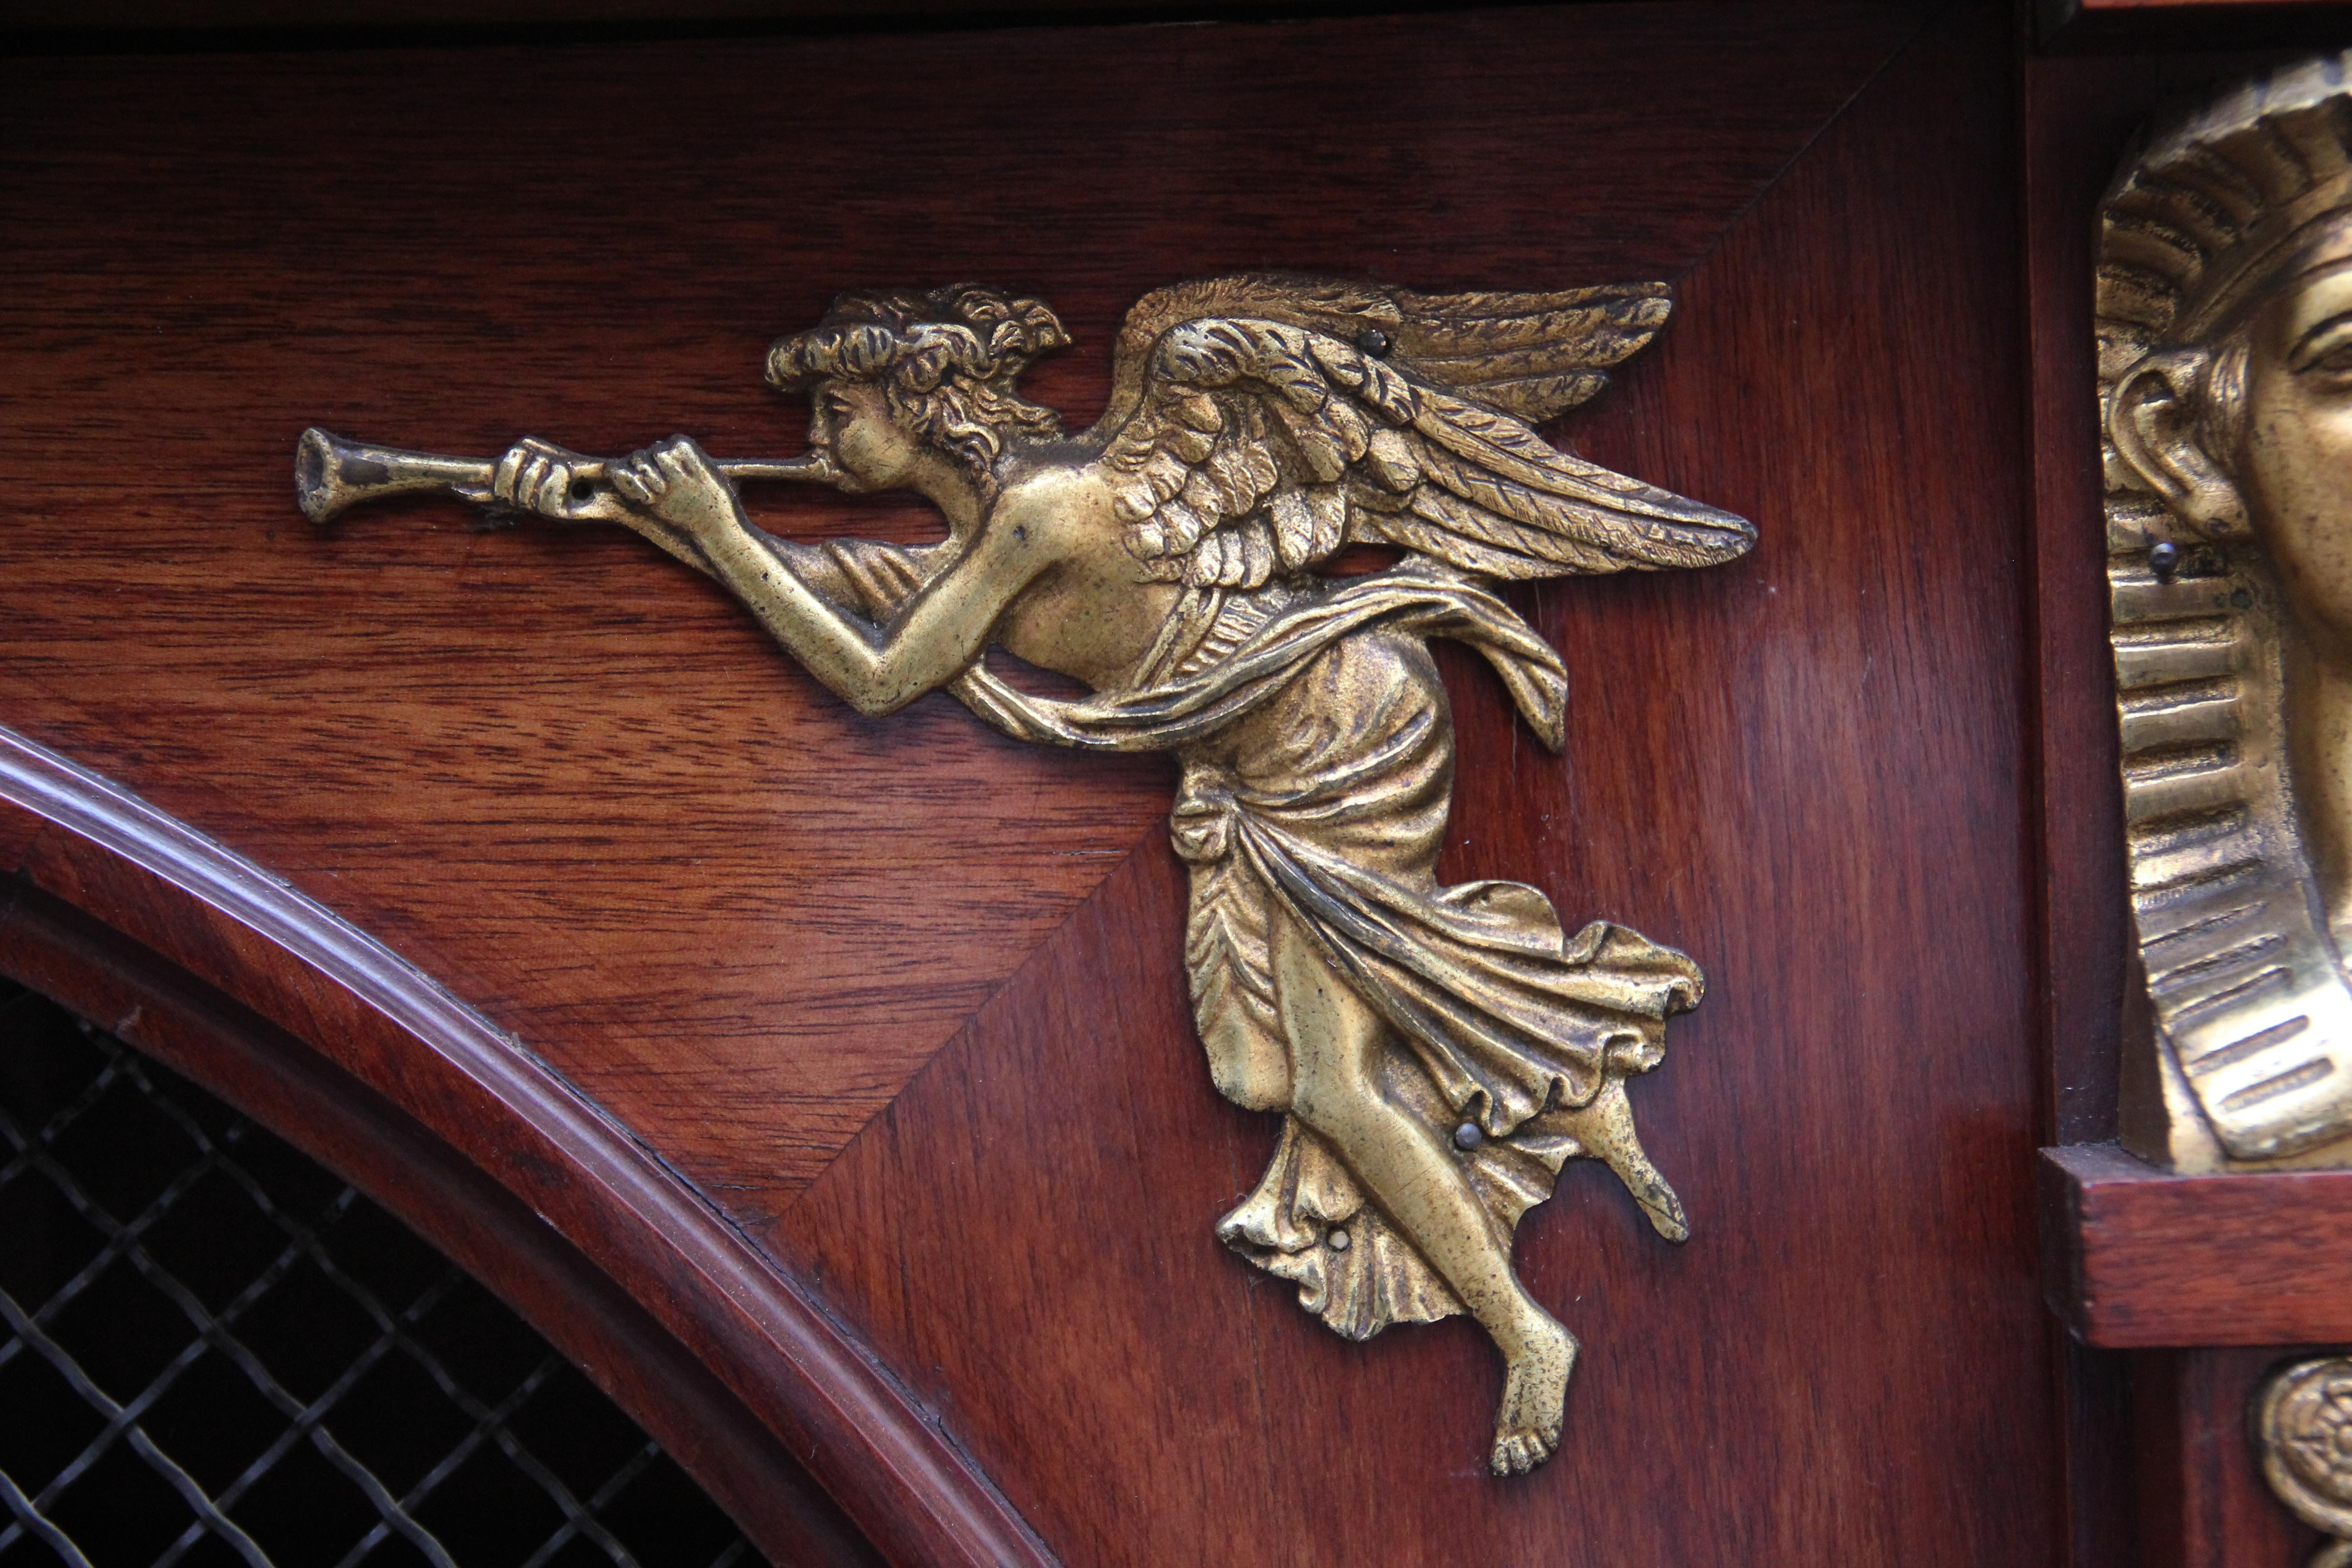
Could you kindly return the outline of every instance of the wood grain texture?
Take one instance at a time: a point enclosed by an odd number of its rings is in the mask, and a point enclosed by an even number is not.
[[[196,1082],[344,1176],[503,1298],[647,1429],[731,1514],[772,1563],[845,1568],[882,1563],[828,1495],[745,1404],[606,1274],[508,1191],[425,1128],[293,1037],[75,910],[16,879],[0,883],[0,973],[31,985]]]
[[[2352,1244],[2352,1172],[2285,1172],[2201,1177],[2172,1175],[2105,1143],[2043,1151],[2041,1195],[2046,1249],[2045,1276],[2052,1307],[2085,1342],[2109,1347],[2273,1345],[2352,1339],[2352,1297],[2345,1289],[2344,1258]]]
[[[756,384],[767,336],[813,320],[837,287],[970,275],[1044,292],[1066,314],[1080,346],[1034,375],[1036,392],[1083,419],[1102,399],[1112,325],[1142,290],[1186,275],[1255,265],[1369,270],[1414,284],[1560,284],[1682,271],[1917,22],[1914,10],[1864,5],[1717,10],[1663,5],[1188,28],[1118,28],[532,50],[377,51],[32,61],[0,113],[0,200],[28,217],[0,258],[0,466],[17,504],[0,563],[0,721],[121,781],[345,913],[520,1037],[747,1224],[770,1219],[1092,888],[1167,805],[1171,774],[1156,760],[1076,760],[1003,742],[941,700],[882,723],[859,720],[787,664],[712,589],[624,537],[468,533],[466,508],[420,504],[310,532],[288,499],[290,439],[307,424],[444,450],[492,452],[526,429],[604,451],[688,428],[722,454],[784,451],[798,420]],[[916,505],[783,496],[763,516],[788,532],[924,533]],[[1658,103],[1696,92],[1712,105],[1704,121],[1658,115]]]
[[[1043,1566],[1049,1559],[989,1482],[930,1425],[867,1352],[657,1159],[528,1053],[365,934],[140,801],[0,730],[0,813],[43,823],[8,888],[7,966],[37,984],[59,984],[50,909],[76,910],[115,949],[133,948],[194,984],[222,991],[320,1054],[330,1085],[347,1074],[441,1142],[445,1160],[471,1164],[480,1182],[504,1187],[650,1314],[678,1347],[644,1346],[646,1375],[659,1375],[669,1354],[689,1355],[827,1489],[875,1545],[897,1563]],[[310,1114],[320,1143],[351,1126],[349,1104],[321,1090],[311,1111],[281,1095],[288,1118]],[[689,1442],[677,1456],[691,1473],[707,1461],[723,1498],[736,1487],[745,1454],[719,1462]],[[399,1163],[404,1124],[377,1120],[379,1171]],[[361,1152],[349,1152],[351,1176],[368,1169]],[[478,1249],[461,1234],[452,1248]]]
[[[2146,112],[2152,75],[2146,60],[2031,60],[2023,79],[2024,234],[2031,331],[2033,532],[2032,558],[2037,679],[2030,686],[2038,752],[2042,1025],[2051,1072],[2044,1089],[2049,1142],[2095,1142],[2115,1136],[2118,1057],[2132,945],[2126,884],[2113,664],[2106,636],[2106,586],[2092,316],[2092,216],[2129,132]]]
[[[1528,1480],[1496,1482],[1481,1466],[1499,1370],[1479,1332],[1459,1320],[1348,1344],[1215,1243],[1212,1224],[1258,1177],[1276,1125],[1217,1100],[1203,1073],[1175,961],[1184,905],[1180,868],[1156,841],[1122,867],[780,1220],[772,1243],[902,1367],[1057,1551],[1087,1564],[1517,1562],[2043,1563],[2055,1536],[2054,1385],[2034,1274],[2029,1167],[2035,1132],[2017,688],[2024,526],[2018,472],[2019,363],[2003,18],[1965,13],[1903,56],[1682,279],[1675,327],[1573,433],[1591,458],[1756,519],[1756,553],[1714,574],[1559,584],[1524,600],[1574,673],[1567,757],[1555,760],[1517,730],[1486,672],[1447,658],[1463,754],[1447,879],[1506,875],[1542,886],[1570,924],[1603,914],[1688,950],[1707,968],[1708,999],[1674,1029],[1664,1068],[1632,1088],[1650,1150],[1689,1203],[1695,1239],[1667,1247],[1600,1172],[1578,1168],[1520,1230],[1521,1273],[1584,1339],[1563,1453]]]
[[[2138,1455],[2145,1568],[2287,1568],[2308,1562],[2324,1539],[2300,1523],[2270,1491],[2248,1433],[2252,1400],[2270,1370],[2307,1354],[2290,1346],[2263,1350],[2211,1350],[2134,1355],[2135,1421],[2141,1438]]]

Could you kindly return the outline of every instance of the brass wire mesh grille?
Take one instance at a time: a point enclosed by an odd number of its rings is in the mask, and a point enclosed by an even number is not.
[[[349,1186],[197,1089],[33,994],[0,983],[0,1565],[62,1563],[74,1568],[434,1564],[436,1568],[751,1568],[759,1559],[727,1519],[642,1432],[486,1290]]]

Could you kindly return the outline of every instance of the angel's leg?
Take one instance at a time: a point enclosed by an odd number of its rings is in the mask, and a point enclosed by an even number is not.
[[[1276,917],[1272,952],[1278,1005],[1293,1056],[1293,1113],[1332,1145],[1397,1230],[1443,1278],[1495,1342],[1507,1362],[1507,1381],[1490,1462],[1497,1473],[1522,1473],[1549,1458],[1559,1443],[1566,1386],[1577,1352],[1575,1338],[1530,1298],[1512,1269],[1507,1241],[1436,1132],[1390,1101],[1378,1086],[1379,1053],[1391,1047],[1385,1021],[1334,972],[1317,943],[1287,917]]]

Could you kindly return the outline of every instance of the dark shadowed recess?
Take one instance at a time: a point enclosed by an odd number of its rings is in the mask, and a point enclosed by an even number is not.
[[[514,44],[604,43],[690,38],[743,38],[1045,26],[1246,22],[1444,11],[1461,8],[1460,0],[213,0],[199,8],[149,0],[19,0],[0,37],[0,52],[59,54],[177,52]],[[1501,0],[1503,5],[1548,4],[1557,0]]]

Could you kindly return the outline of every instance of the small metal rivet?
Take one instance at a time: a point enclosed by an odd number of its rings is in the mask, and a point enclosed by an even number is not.
[[[1362,353],[1377,357],[1386,357],[1391,346],[1391,340],[1389,334],[1378,328],[1367,328],[1357,336],[1356,345]]]
[[[1475,1121],[1464,1121],[1454,1130],[1454,1140],[1458,1149],[1469,1151],[1478,1148],[1484,1142],[1484,1133]]]
[[[2147,558],[2148,563],[2156,578],[2162,583],[2169,583],[2178,570],[2180,554],[2179,546],[2170,542],[2160,542],[2149,548]]]
[[[2236,608],[2244,609],[2250,607],[2253,601],[2250,591],[2242,587],[2232,592],[2230,596],[2230,603]]]
[[[1334,1251],[1346,1251],[1351,1244],[1349,1233],[1344,1229],[1336,1229],[1329,1233],[1328,1239],[1328,1247]]]

